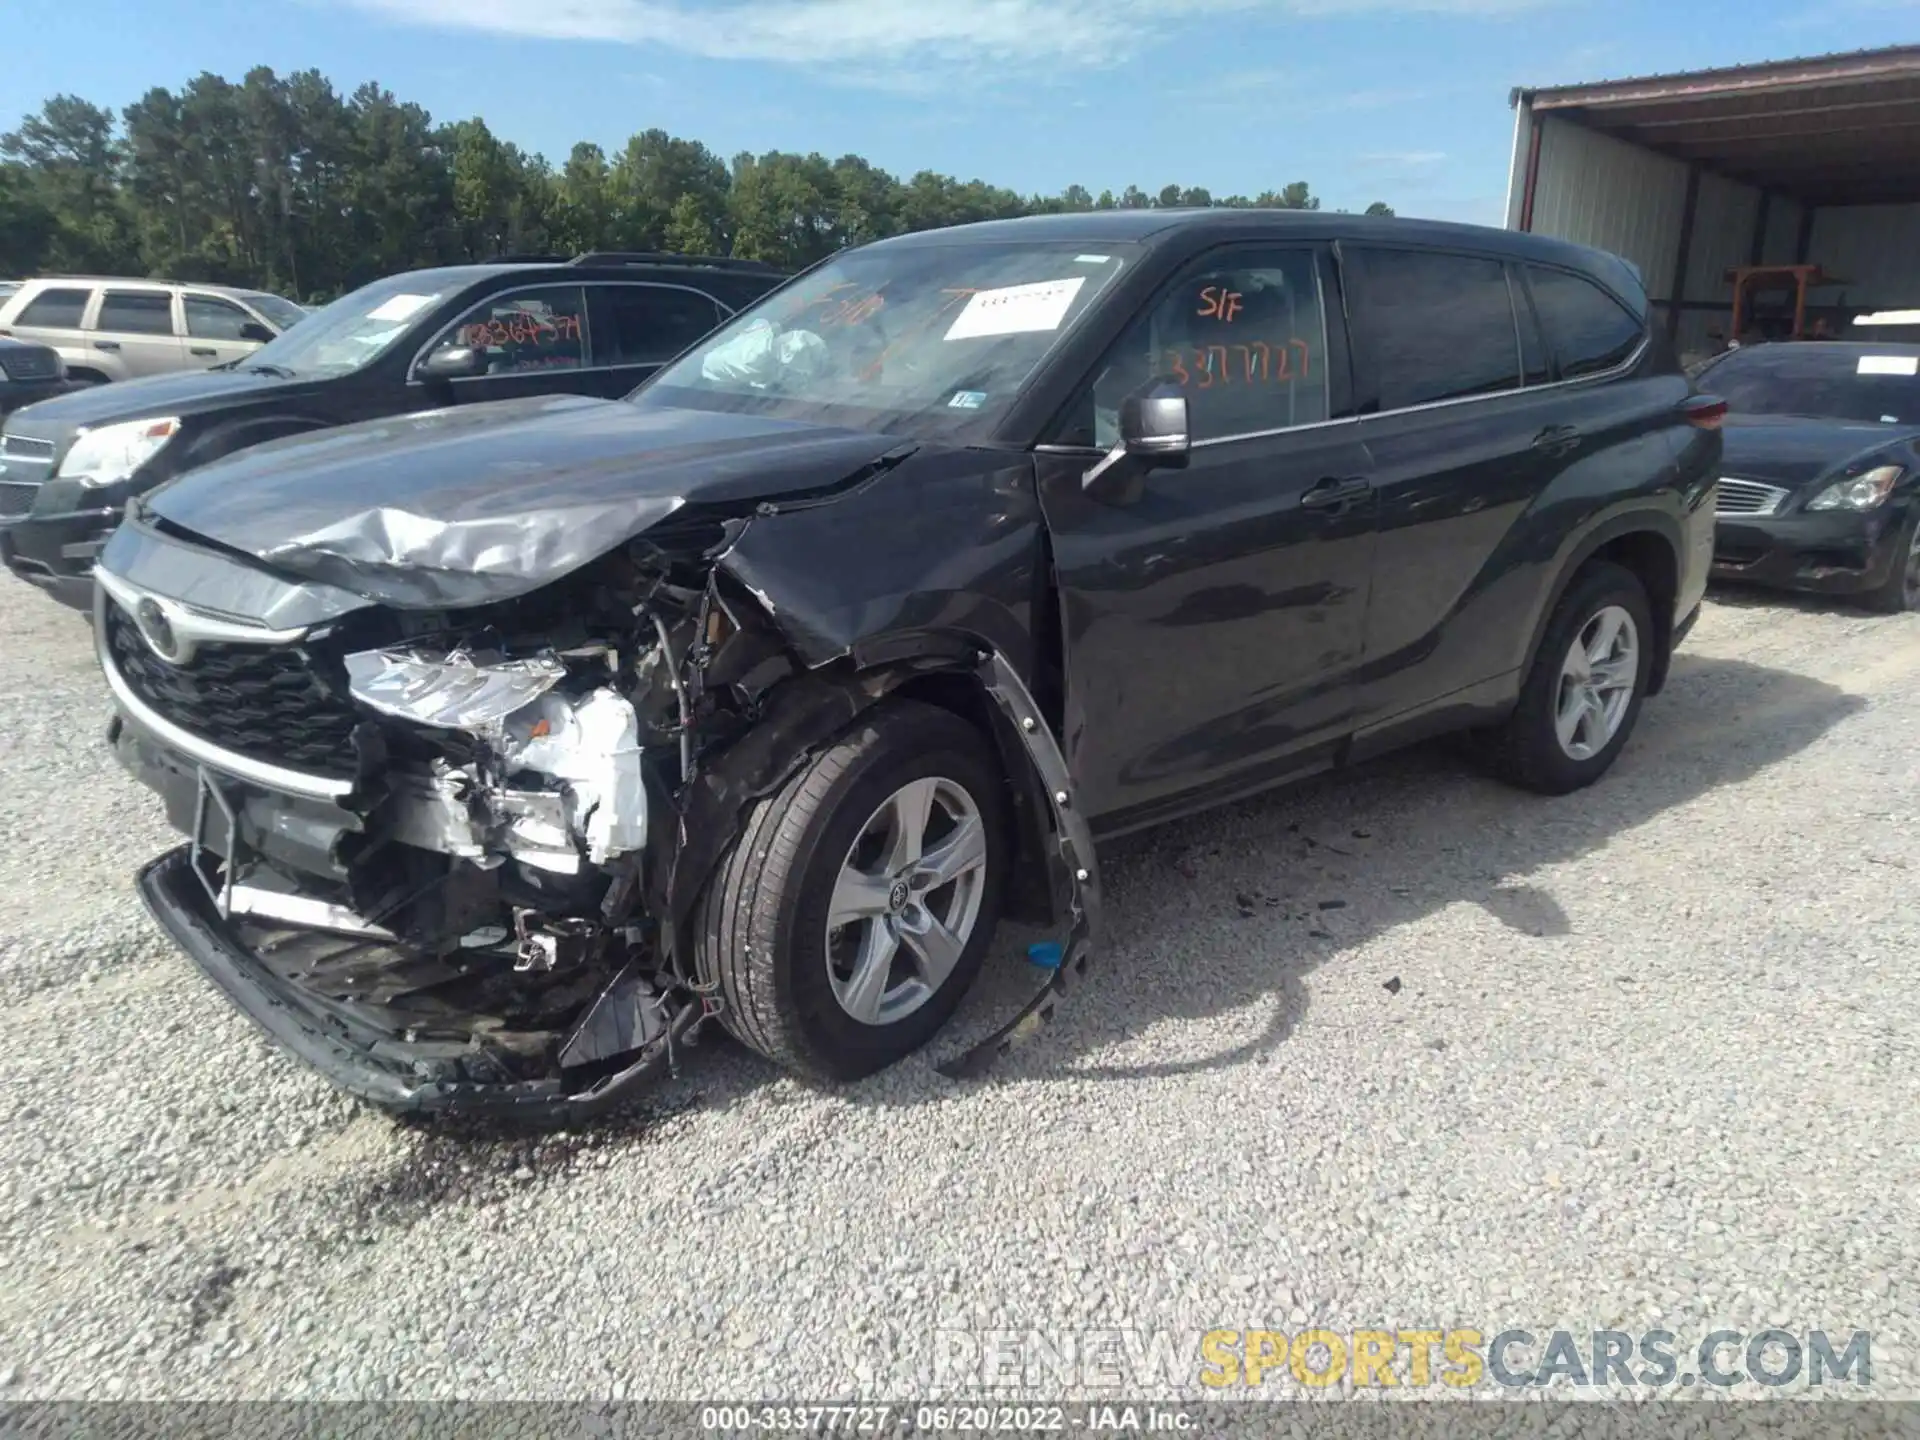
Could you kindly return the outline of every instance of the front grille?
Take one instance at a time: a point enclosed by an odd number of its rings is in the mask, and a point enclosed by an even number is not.
[[[10,487],[21,487],[27,491],[24,504],[18,510],[0,512],[18,514],[31,505],[32,491],[48,478],[53,468],[55,446],[53,442],[6,434],[0,436],[0,478]]]
[[[186,666],[170,665],[152,652],[129,616],[117,604],[106,605],[106,640],[114,668],[134,693],[161,717],[226,751],[285,768],[336,778],[351,778],[356,767],[351,733],[360,720],[355,711],[324,681],[300,647],[202,643]]]
[[[60,373],[60,358],[54,350],[35,347],[7,348],[0,355],[0,371],[13,381],[31,381],[56,379]]]
[[[0,460],[19,460],[51,462],[55,448],[53,442],[9,434],[0,435]]]
[[[0,480],[0,517],[15,517],[27,514],[40,487],[37,483],[23,483]]]
[[[1715,509],[1716,515],[1751,516],[1765,516],[1777,513],[1790,492],[1783,488],[1745,479],[1722,477],[1717,482]]]

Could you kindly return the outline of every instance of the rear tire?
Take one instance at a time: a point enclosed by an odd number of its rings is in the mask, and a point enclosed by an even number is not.
[[[1594,561],[1582,568],[1556,606],[1513,712],[1504,724],[1480,737],[1480,750],[1490,770],[1510,783],[1543,794],[1565,794],[1592,784],[1611,767],[1635,726],[1651,667],[1654,632],[1645,588],[1635,574],[1610,562]]]
[[[774,793],[752,806],[740,836],[719,867],[696,914],[699,973],[721,984],[723,1025],[744,1044],[799,1074],[818,1080],[854,1080],[893,1064],[927,1042],[950,1018],[979,971],[999,918],[1008,834],[1006,783],[994,750],[973,727],[944,709],[899,699],[878,706]],[[916,814],[924,821],[919,838],[904,842]],[[957,877],[936,884],[944,860]],[[851,917],[830,930],[830,916]]]
[[[1895,559],[1889,575],[1882,585],[1862,596],[1862,602],[1869,608],[1880,613],[1896,614],[1920,608],[1920,503],[1898,534]]]

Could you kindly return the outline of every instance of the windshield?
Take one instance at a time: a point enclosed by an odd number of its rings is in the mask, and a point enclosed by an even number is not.
[[[406,333],[420,314],[441,302],[448,290],[436,287],[434,276],[417,274],[390,277],[358,289],[316,312],[299,316],[299,322],[249,357],[239,368],[275,367],[299,374],[334,375],[353,371],[375,359]]]
[[[1811,342],[1748,348],[1728,354],[1698,377],[1699,386],[1725,399],[1732,413],[1791,415],[1898,424],[1920,423],[1920,347],[1871,348]]]
[[[837,257],[749,310],[663,372],[637,396],[639,402],[751,411],[787,419],[856,426],[927,437],[988,426],[1009,406],[1040,362],[1119,274],[1131,246],[955,243],[881,245]]]
[[[285,330],[307,318],[307,312],[300,306],[279,296],[262,292],[250,292],[243,295],[244,300],[280,330]]]

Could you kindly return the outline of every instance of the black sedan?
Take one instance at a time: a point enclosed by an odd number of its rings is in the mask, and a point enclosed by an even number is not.
[[[1697,384],[1728,402],[1719,490],[1713,576],[1800,591],[1853,597],[1875,609],[1894,613],[1920,606],[1920,344],[1810,343],[1766,344],[1729,352],[1698,374]]]

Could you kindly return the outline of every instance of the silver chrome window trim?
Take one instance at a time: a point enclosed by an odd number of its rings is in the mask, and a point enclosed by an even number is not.
[[[630,279],[612,280],[556,278],[502,290],[476,302],[444,326],[415,351],[408,364],[406,382],[409,386],[424,385],[415,372],[424,356],[454,331],[478,308],[513,295],[559,287],[574,286],[585,290],[590,286],[640,288],[677,290],[698,296],[714,305],[721,316],[714,329],[734,318],[739,312],[715,295],[693,285]],[[669,362],[634,362],[617,365],[584,365],[559,372],[571,375],[635,369],[647,365],[659,368]],[[515,372],[508,372],[508,376],[476,376],[456,378],[447,382],[455,385],[508,378]]]
[[[333,801],[349,795],[356,786],[352,780],[336,780],[282,768],[225,750],[170,722],[147,706],[132,690],[114,665],[106,637],[108,603],[128,604],[125,597],[150,598],[166,606],[163,597],[147,595],[97,566],[93,632],[97,658],[113,697],[124,713],[144,730],[194,761],[270,790],[316,800]],[[272,645],[304,637],[305,630],[273,631],[224,622],[169,606],[167,612],[171,623],[177,615],[194,627],[198,638],[217,638]]]
[[[1641,343],[1624,362],[1609,370],[1540,385],[1519,387],[1509,390],[1432,402],[1358,416],[1339,417],[1323,421],[1191,441],[1190,450],[1364,422],[1520,396],[1532,396],[1546,391],[1607,381],[1628,372],[1638,364],[1650,342],[1643,336]],[[1104,454],[1100,447],[1042,443],[1032,447],[1039,453],[1062,454]]]

